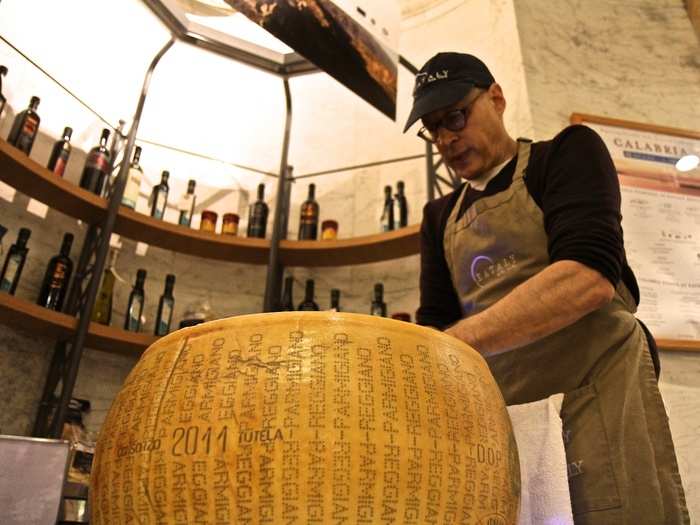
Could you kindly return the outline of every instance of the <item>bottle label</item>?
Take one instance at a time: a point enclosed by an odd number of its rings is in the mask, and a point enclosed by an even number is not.
[[[21,131],[19,133],[16,140],[15,146],[22,151],[28,154],[32,147],[38,128],[38,121],[33,118],[29,117],[24,120]]]
[[[158,321],[158,335],[167,335],[169,331],[170,327],[171,318],[172,312],[172,306],[168,302],[164,301],[161,314],[161,317]]]
[[[4,274],[0,283],[0,290],[5,291],[10,291],[20,266],[21,258],[16,256],[9,258],[8,263],[5,274]]]
[[[299,240],[314,240],[317,238],[318,228],[318,217],[312,205],[308,204],[302,206],[300,221],[300,227]]]
[[[191,217],[187,211],[181,211],[180,213],[179,220],[179,224],[185,226],[190,226],[191,224]]]
[[[98,151],[91,151],[88,157],[86,164],[86,168],[94,169],[102,172],[106,173],[109,169],[107,157],[102,152]]]
[[[267,218],[262,207],[256,206],[254,204],[252,211],[248,228],[248,237],[263,238],[265,237],[266,223]]]
[[[162,191],[158,191],[156,198],[156,202],[155,206],[154,217],[158,219],[162,219],[164,215],[166,204],[167,195]]]
[[[54,269],[49,286],[51,288],[57,289],[61,289],[64,285],[65,280],[66,276],[66,270],[67,268],[65,264],[59,261]]]
[[[390,209],[389,205],[385,205],[383,213],[380,219],[381,232],[387,232],[393,229],[393,225],[391,219]]]
[[[126,206],[132,209],[135,209],[140,189],[140,172],[137,170],[130,170],[126,186],[122,199],[122,205]]]
[[[68,157],[69,155],[67,151],[62,151],[59,155],[54,168],[53,173],[61,177],[63,177],[67,163]]]
[[[141,304],[139,300],[134,300],[128,313],[128,331],[139,331],[140,327],[140,304]]]

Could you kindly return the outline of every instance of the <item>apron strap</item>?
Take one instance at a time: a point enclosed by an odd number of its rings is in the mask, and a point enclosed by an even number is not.
[[[518,138],[518,148],[517,161],[513,177],[513,182],[519,179],[524,178],[528,164],[530,155],[532,141],[530,139]]]
[[[524,177],[528,165],[532,140],[524,138],[518,138],[518,146],[517,161],[513,178],[513,182]],[[453,224],[457,219],[463,201],[470,185],[468,181],[467,181],[462,190],[459,197],[448,218],[447,225]]]

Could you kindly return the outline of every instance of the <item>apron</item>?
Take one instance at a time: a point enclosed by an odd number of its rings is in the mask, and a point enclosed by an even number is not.
[[[486,359],[508,405],[536,401],[557,393],[565,393],[561,414],[573,513],[576,524],[688,524],[689,517],[666,413],[658,388],[645,334],[633,315],[637,305],[621,280],[612,301],[569,326],[534,343]],[[530,141],[519,139],[517,163],[511,186],[502,192],[479,199],[457,220],[458,214],[469,185],[465,186],[447,222],[443,240],[446,261],[465,317],[483,311],[550,264],[542,211],[529,194],[524,180],[530,152]]]

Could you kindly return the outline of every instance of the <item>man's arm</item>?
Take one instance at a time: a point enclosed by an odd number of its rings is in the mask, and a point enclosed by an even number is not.
[[[488,309],[458,322],[445,332],[466,342],[485,356],[496,354],[521,347],[553,333],[573,323],[587,314],[609,303],[614,294],[614,289],[610,282],[597,271],[575,261],[562,260],[554,263],[520,285]]]
[[[514,289],[509,294],[486,310],[453,326],[449,332],[464,340],[485,355],[508,351],[536,341],[569,325],[612,300],[616,283],[620,280],[624,254],[622,231],[620,223],[620,194],[618,178],[610,155],[601,138],[592,129],[582,126],[571,126],[553,140],[546,170],[534,185],[544,216],[544,225],[548,240],[549,266]]]
[[[427,204],[424,208],[421,229],[421,262],[420,285],[420,305],[416,313],[416,320],[417,324],[443,329],[461,318],[462,314],[460,303],[453,286],[451,276],[445,260],[442,245],[442,239],[444,232],[441,216],[447,204],[444,198]]]

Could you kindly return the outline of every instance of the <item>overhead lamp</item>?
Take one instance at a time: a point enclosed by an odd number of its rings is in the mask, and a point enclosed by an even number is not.
[[[684,156],[677,161],[675,165],[676,169],[681,172],[685,172],[692,171],[700,165],[700,157],[697,155],[692,154]]]

